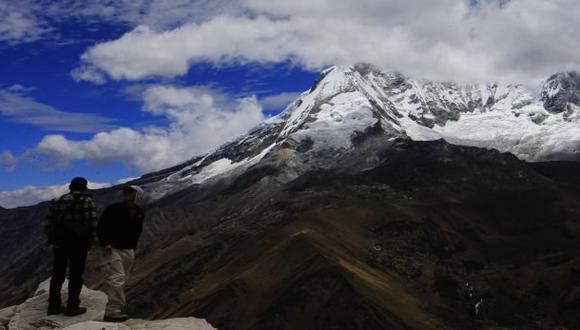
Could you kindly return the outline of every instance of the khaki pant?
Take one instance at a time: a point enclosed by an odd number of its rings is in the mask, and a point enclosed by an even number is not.
[[[104,290],[109,298],[104,315],[111,316],[121,315],[126,303],[125,288],[129,280],[130,274],[134,263],[135,255],[135,251],[127,249],[119,249],[113,248],[111,253],[103,252],[104,264],[105,285]]]

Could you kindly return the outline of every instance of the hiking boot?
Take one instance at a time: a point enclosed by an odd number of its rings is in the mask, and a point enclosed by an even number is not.
[[[83,307],[78,307],[74,308],[70,307],[67,307],[67,308],[64,312],[65,315],[71,317],[83,314],[87,312],[87,308]]]
[[[113,322],[117,323],[127,321],[130,317],[126,314],[120,314],[116,315],[105,315],[104,317],[104,321],[107,322]]]
[[[47,315],[57,315],[63,313],[65,309],[64,308],[63,306],[49,306],[48,308]]]

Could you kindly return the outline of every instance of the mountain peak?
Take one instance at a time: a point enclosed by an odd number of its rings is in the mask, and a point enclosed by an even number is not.
[[[580,109],[578,99],[578,73],[555,74],[547,82],[542,95],[538,95],[521,85],[497,83],[489,84],[464,84],[413,79],[396,72],[383,72],[377,67],[366,63],[346,66],[333,66],[323,71],[309,90],[301,95],[280,114],[269,119],[246,135],[191,163],[164,174],[159,182],[150,182],[154,197],[158,198],[193,185],[205,185],[225,177],[241,175],[247,170],[260,164],[275,163],[275,167],[285,164],[292,167],[294,174],[318,168],[326,168],[341,165],[334,163],[340,155],[355,151],[365,139],[378,138],[388,141],[400,138],[421,141],[444,139],[454,144],[488,148],[511,153],[526,161],[561,160],[580,160]]]
[[[395,80],[402,81],[407,78],[400,73],[395,71],[387,72],[374,65],[366,63],[359,63],[352,65],[339,65],[330,67],[320,72],[319,76],[309,91],[312,92],[319,86],[321,81],[328,80],[335,81],[346,80],[350,80],[355,77],[366,79],[374,77],[380,77],[387,80]]]

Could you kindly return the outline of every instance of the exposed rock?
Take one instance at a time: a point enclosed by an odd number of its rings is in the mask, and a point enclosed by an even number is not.
[[[163,320],[152,321],[136,319],[132,319],[122,323],[115,323],[92,321],[80,323],[66,327],[64,330],[211,330],[216,329],[209,325],[206,321],[190,317],[191,318],[178,318]]]
[[[0,310],[0,330],[7,330],[8,328],[8,324],[16,312],[16,306],[11,306]]]
[[[215,329],[204,320],[193,318],[180,318],[154,321],[131,319],[123,323],[102,322],[107,298],[103,292],[92,290],[84,286],[81,295],[81,306],[87,307],[87,313],[73,317],[62,315],[46,316],[48,300],[49,279],[41,283],[33,296],[20,305],[7,308],[0,310],[0,330],[42,330],[55,329],[78,330],[129,330],[133,329],[146,330],[150,329],[161,330],[177,330],[181,329],[202,330],[210,330]],[[62,293],[65,298],[68,291],[65,288]],[[68,281],[62,287],[67,288]]]
[[[7,330],[57,329],[62,328],[78,323],[86,321],[103,319],[105,306],[107,301],[106,295],[99,291],[90,290],[84,286],[81,295],[81,304],[88,308],[88,313],[74,317],[67,317],[63,315],[55,315],[47,316],[49,280],[41,283],[33,296],[20,305],[14,307],[14,313],[7,324]],[[63,298],[66,298],[68,281],[63,286]]]
[[[545,109],[552,113],[560,113],[569,110],[569,104],[580,105],[580,75],[576,72],[566,72],[552,75],[546,82],[543,87],[541,94],[542,99]]]

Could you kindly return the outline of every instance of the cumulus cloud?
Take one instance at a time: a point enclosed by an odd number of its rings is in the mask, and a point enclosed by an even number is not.
[[[37,101],[28,95],[33,89],[18,85],[14,85],[4,89],[0,89],[0,115],[10,121],[17,123],[34,125],[43,129],[48,130],[71,132],[94,132],[109,128],[110,124],[113,120],[106,117],[93,114],[68,112],[61,111],[49,105]]]
[[[0,42],[6,42],[10,44],[14,44],[38,40],[51,31],[50,27],[49,27],[41,21],[37,19],[35,15],[24,7],[20,6],[20,2],[8,1],[0,1]]]
[[[271,95],[266,96],[259,99],[260,104],[264,109],[269,110],[278,110],[283,109],[298,98],[302,94],[298,92],[283,92],[283,93]]]
[[[69,162],[77,160],[87,160],[94,163],[102,163],[120,161],[144,172],[157,170],[174,165],[187,160],[194,156],[211,150],[233,138],[246,132],[265,118],[255,97],[234,99],[222,92],[203,87],[183,87],[168,85],[147,86],[142,93],[144,112],[165,118],[171,123],[166,127],[152,126],[139,130],[124,127],[98,133],[89,140],[73,141],[62,135],[49,135],[44,137],[35,148],[36,152],[51,157],[51,163],[66,166]]]
[[[412,76],[439,79],[474,80],[503,79],[521,81],[540,79],[556,71],[580,69],[580,44],[575,41],[580,33],[580,3],[574,0],[513,0],[509,1],[489,0],[478,1],[454,0],[419,0],[399,1],[369,0],[362,2],[355,0],[294,0],[290,1],[242,0],[238,2],[239,10],[222,12],[200,22],[186,23],[174,29],[159,30],[143,24],[116,40],[100,43],[89,49],[82,55],[82,64],[113,79],[136,80],[153,77],[174,77],[186,74],[191,65],[200,62],[210,62],[218,64],[291,62],[309,70],[318,70],[328,65],[367,62],[389,69],[399,70]]]
[[[0,167],[4,167],[6,171],[14,171],[18,162],[17,158],[9,151],[5,150],[5,151],[0,152]]]
[[[106,83],[106,79],[102,73],[95,69],[90,67],[84,66],[80,66],[82,67],[75,68],[71,73],[72,78],[77,82],[84,81],[90,82],[99,85]]]
[[[24,206],[34,205],[38,203],[56,198],[68,192],[69,183],[61,185],[45,186],[41,187],[33,186],[28,186],[15,190],[10,190],[0,191],[0,206],[7,208],[12,208]],[[91,189],[98,189],[112,186],[107,183],[103,183],[89,182],[88,187]]]
[[[231,1],[227,0],[126,0],[104,1],[69,0],[56,0],[52,1],[38,0],[0,0],[0,42],[6,42],[12,45],[59,37],[59,24],[65,22],[93,23],[102,21],[126,25],[132,27],[142,24],[158,29],[174,27],[187,22],[197,22],[228,9]]]

